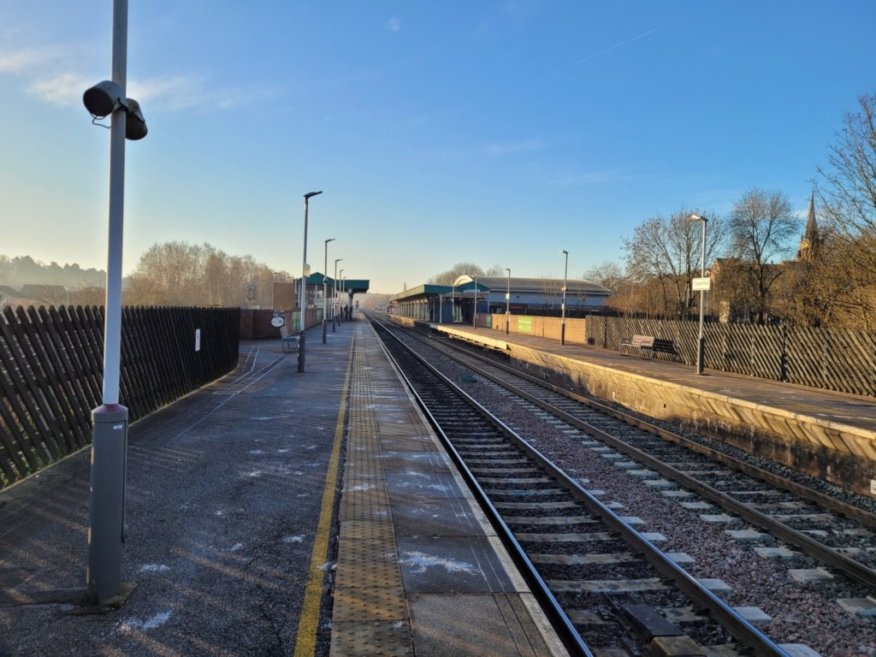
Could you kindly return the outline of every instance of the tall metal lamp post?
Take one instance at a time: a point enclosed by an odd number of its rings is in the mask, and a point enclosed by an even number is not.
[[[337,280],[338,262],[343,261],[342,257],[334,260],[333,296],[332,315],[332,324],[333,332],[336,332],[337,318],[337,301],[338,289]]]
[[[477,308],[478,292],[477,281],[478,277],[476,275],[474,278],[474,293],[473,316],[473,328],[476,328],[477,314]]]
[[[339,307],[342,300],[343,291],[344,271],[342,268],[339,272],[340,279],[339,280],[339,293],[338,297]],[[338,308],[341,310],[339,320],[339,324],[344,318],[343,316],[344,312],[343,308]]]
[[[700,288],[699,321],[699,331],[696,370],[697,374],[703,374],[704,370],[704,350],[705,346],[704,327],[704,308],[705,290]],[[705,278],[705,258],[707,218],[696,214],[690,214],[690,221],[702,221],[701,260],[701,277]]]
[[[323,281],[323,308],[322,331],[322,342],[324,345],[327,341],[327,279],[326,281],[327,273],[327,251],[329,242],[334,241],[336,238],[330,238],[325,240],[324,239],[325,254],[324,258]]]
[[[561,345],[565,345],[565,332],[566,328],[565,321],[567,290],[568,259],[568,250],[561,250],[565,258],[562,296],[561,315]]]
[[[105,308],[102,405],[92,410],[91,487],[88,550],[87,588],[100,605],[121,602],[133,589],[133,585],[123,585],[121,581],[121,545],[124,540],[125,480],[128,422],[128,409],[119,403],[120,364],[122,311],[122,257],[124,213],[125,139],[138,140],[146,136],[147,127],[138,103],[126,96],[128,0],[113,0],[112,62],[112,81],[103,81],[85,91],[82,101],[94,120],[111,116],[107,277]]]
[[[508,335],[510,330],[510,287],[511,269],[506,267],[507,274],[506,303],[506,335]]]
[[[299,305],[300,325],[300,335],[297,372],[302,373],[305,371],[305,359],[306,337],[305,327],[306,285],[308,275],[307,270],[307,247],[308,215],[309,201],[311,197],[321,194],[321,190],[304,194],[304,231],[302,275],[300,289]]]

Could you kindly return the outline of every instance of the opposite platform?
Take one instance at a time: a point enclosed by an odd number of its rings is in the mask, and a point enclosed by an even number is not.
[[[494,329],[432,324],[434,330],[508,354],[515,359],[604,399],[616,402],[653,417],[685,423],[707,431],[728,442],[863,495],[876,496],[876,402],[869,398],[710,370],[698,376],[692,366],[661,360],[648,360],[594,347],[567,344],[562,346],[557,340],[513,333],[508,335]]]

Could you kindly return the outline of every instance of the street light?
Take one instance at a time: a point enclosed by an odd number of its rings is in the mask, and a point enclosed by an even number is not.
[[[561,319],[561,345],[565,345],[565,316],[567,292],[568,255],[568,250],[561,250],[565,257],[564,274],[564,280],[562,294]]]
[[[343,292],[343,279],[344,271],[342,268],[339,272],[340,279],[339,280],[339,289],[338,300],[340,304],[341,299],[341,295]],[[343,310],[339,319],[339,324],[343,317]]]
[[[704,370],[704,350],[705,346],[704,329],[704,301],[705,289],[700,289],[699,326],[698,349],[697,353],[696,370],[697,374],[703,374]],[[701,261],[701,277],[705,278],[705,258],[707,218],[696,214],[690,214],[690,221],[702,221]]]
[[[337,264],[344,259],[339,258],[334,260],[333,296],[333,313],[332,322],[333,332],[336,332],[337,316],[337,296],[338,292],[337,279],[337,271],[338,273]]]
[[[111,116],[108,238],[103,356],[102,405],[92,410],[91,486],[88,549],[87,587],[101,605],[127,597],[134,587],[121,583],[121,544],[124,540],[125,467],[128,435],[128,409],[119,403],[120,360],[122,329],[122,258],[124,213],[125,139],[138,140],[146,136],[147,128],[139,104],[126,96],[128,0],[113,0],[113,15],[111,81],[103,81],[85,91],[82,101],[94,120]]]
[[[477,282],[477,275],[474,278],[474,295],[473,318],[473,328],[476,328],[477,308],[477,297],[478,293]]]
[[[506,300],[506,335],[510,334],[509,333],[510,327],[510,284],[511,270],[510,268],[506,268],[508,275],[507,279]]]
[[[322,331],[322,343],[325,344],[327,340],[327,283],[326,279],[327,265],[327,255],[328,243],[335,240],[335,238],[330,238],[325,240],[324,239],[325,254],[324,259],[323,282],[323,308]]]
[[[305,345],[306,341],[305,324],[305,303],[307,272],[307,245],[308,215],[309,199],[314,196],[321,194],[321,190],[304,194],[304,233],[303,256],[301,287],[299,302],[300,328],[299,350],[298,357],[298,366],[297,371],[302,374],[305,370]]]

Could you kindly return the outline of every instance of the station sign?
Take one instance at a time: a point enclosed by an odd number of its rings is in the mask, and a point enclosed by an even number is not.
[[[692,291],[709,291],[711,287],[711,277],[696,277],[692,279]]]

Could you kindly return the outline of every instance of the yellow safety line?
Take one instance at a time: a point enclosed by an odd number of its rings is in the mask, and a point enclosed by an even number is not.
[[[322,568],[326,562],[338,473],[340,452],[346,419],[347,399],[353,361],[353,349],[351,348],[336,425],[332,451],[328,467],[321,508],[304,596],[297,632],[294,657],[312,657],[315,653],[322,591],[325,574]]]

